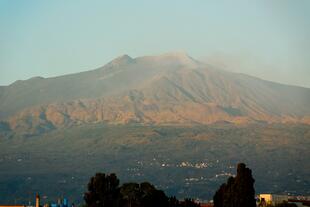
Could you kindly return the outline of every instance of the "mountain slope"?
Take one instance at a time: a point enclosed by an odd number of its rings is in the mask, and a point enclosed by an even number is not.
[[[51,200],[55,200],[61,195],[68,196],[70,201],[80,203],[89,177],[98,172],[115,172],[125,182],[150,181],[170,195],[176,195],[181,199],[189,196],[204,199],[211,199],[219,185],[235,172],[234,166],[239,162],[246,162],[253,170],[257,194],[267,192],[281,194],[309,194],[309,173],[310,110],[310,89],[270,82],[242,74],[230,73],[199,62],[182,53],[170,53],[165,55],[140,57],[134,59],[126,55],[117,58],[101,68],[81,73],[51,78],[36,77],[25,81],[17,81],[9,86],[0,86],[0,195],[0,203],[27,203],[30,195],[38,193]]]
[[[8,123],[11,129],[17,131],[27,131],[33,133],[42,132],[50,129],[86,123],[128,123],[159,124],[206,124],[224,121],[235,123],[247,123],[260,121],[269,122],[293,122],[310,124],[310,89],[300,87],[284,85],[263,80],[242,74],[230,73],[199,62],[183,53],[169,53],[165,55],[140,57],[134,59],[126,55],[117,58],[106,65],[95,70],[52,78],[42,78],[38,77],[23,81],[18,81],[8,86],[0,88],[0,111],[1,119]]]

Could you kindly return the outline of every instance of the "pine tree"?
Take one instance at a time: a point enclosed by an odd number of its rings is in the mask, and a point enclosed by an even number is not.
[[[218,191],[215,194],[213,199],[215,207],[256,207],[254,184],[255,179],[253,179],[251,170],[243,163],[239,163],[237,169],[237,174],[235,178],[232,177],[228,178],[227,184],[222,184]]]

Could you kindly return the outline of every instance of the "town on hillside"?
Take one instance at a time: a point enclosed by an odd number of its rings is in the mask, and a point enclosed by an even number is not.
[[[175,196],[167,196],[162,190],[158,190],[155,186],[147,182],[140,183],[125,183],[120,186],[120,181],[114,173],[110,174],[98,173],[91,177],[87,186],[87,192],[84,193],[84,203],[77,204],[77,206],[84,207],[245,207],[310,207],[310,196],[299,196],[270,194],[268,193],[255,195],[254,183],[255,181],[252,175],[252,170],[247,167],[244,163],[239,163],[237,166],[237,171],[236,176],[229,177],[226,183],[223,183],[215,193],[212,200],[208,201],[202,201],[198,199],[186,198],[182,200],[178,200]],[[69,203],[69,199],[65,198],[58,199],[57,201],[42,202],[39,194],[36,194],[35,199],[35,205],[31,205],[31,200],[28,204],[0,205],[0,207],[75,207],[75,203]]]

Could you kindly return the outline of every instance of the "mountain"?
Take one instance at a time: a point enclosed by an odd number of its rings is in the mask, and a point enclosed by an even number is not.
[[[135,123],[164,125],[193,124],[207,124],[219,122],[228,122],[236,124],[241,124],[257,122],[278,123],[303,123],[310,124],[310,89],[295,86],[291,86],[270,82],[246,75],[228,72],[198,61],[183,53],[169,53],[157,56],[149,56],[134,58],[124,55],[117,58],[100,68],[85,72],[50,78],[35,77],[24,81],[17,81],[8,86],[1,86],[0,91],[0,118],[7,129],[19,132],[38,133],[57,128],[88,123],[109,123],[118,124]]]
[[[38,191],[47,202],[55,201],[60,196],[66,196],[75,203],[80,203],[89,178],[97,172],[116,173],[123,182],[137,182],[150,181],[170,195],[175,195],[179,198],[192,197],[211,200],[217,188],[235,172],[234,166],[240,162],[245,162],[253,171],[256,193],[268,192],[273,193],[310,194],[309,164],[310,130],[310,89],[274,83],[246,75],[228,72],[198,61],[183,53],[169,53],[157,56],[149,56],[134,58],[124,55],[95,70],[51,78],[36,77],[23,81],[18,81],[8,86],[0,86],[0,203],[28,203]]]

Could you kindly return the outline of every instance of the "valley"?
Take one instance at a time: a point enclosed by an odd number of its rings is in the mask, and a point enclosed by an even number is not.
[[[66,196],[77,203],[82,201],[82,196],[89,178],[97,172],[109,173],[114,172],[125,182],[133,181],[140,182],[147,180],[153,183],[159,188],[172,195],[176,195],[180,198],[193,197],[205,200],[211,199],[216,188],[235,172],[236,163],[245,161],[253,170],[257,193],[264,192],[300,194],[309,194],[310,184],[309,175],[310,167],[309,163],[310,129],[309,125],[265,124],[255,124],[244,126],[238,126],[230,124],[197,125],[193,126],[155,126],[135,124],[127,125],[113,125],[91,124],[86,125],[54,130],[43,135],[27,137],[17,135],[1,139],[0,152],[0,194],[5,196],[0,198],[2,202],[14,202],[6,198],[18,198],[17,201],[24,202],[36,192],[45,195],[45,199],[55,199],[59,196]]]

